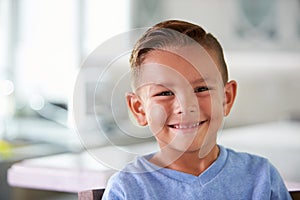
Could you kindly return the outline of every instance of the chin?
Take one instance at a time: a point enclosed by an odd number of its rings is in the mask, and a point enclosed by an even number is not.
[[[181,140],[182,141],[174,142],[171,144],[167,145],[169,149],[170,148],[171,148],[179,152],[185,153],[189,153],[201,151],[202,147],[202,144],[196,143],[198,144],[187,142],[185,143]]]

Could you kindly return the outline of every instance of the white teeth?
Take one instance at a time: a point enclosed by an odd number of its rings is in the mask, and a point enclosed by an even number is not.
[[[202,123],[200,122],[197,123],[189,125],[174,125],[174,128],[179,129],[185,129],[194,128],[200,125]]]

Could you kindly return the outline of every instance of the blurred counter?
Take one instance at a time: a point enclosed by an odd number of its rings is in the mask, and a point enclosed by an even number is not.
[[[153,152],[157,150],[157,146],[154,142],[125,146],[109,146],[90,150],[80,153],[68,153],[54,156],[25,160],[12,166],[8,172],[8,181],[11,186],[49,190],[71,192],[75,192],[98,188],[104,188],[108,179],[115,171],[120,169],[137,155]],[[300,151],[300,122],[283,121],[251,126],[247,126],[223,130],[219,135],[218,142],[222,145],[232,148],[239,151],[244,151],[257,154],[268,158],[277,168],[283,177],[290,191],[296,190],[300,191],[300,159],[299,155]]]
[[[15,190],[7,184],[7,171],[14,163],[19,162],[25,159],[37,158],[69,152],[79,149],[80,142],[76,141],[77,138],[72,135],[73,133],[68,129],[62,126],[44,119],[36,118],[13,118],[15,119],[5,120],[5,124],[2,122],[3,127],[0,135],[0,183],[0,199],[13,199],[13,197]]]

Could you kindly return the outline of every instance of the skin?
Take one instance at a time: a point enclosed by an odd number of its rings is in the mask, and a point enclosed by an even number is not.
[[[164,50],[155,50],[147,54],[142,66],[142,73],[134,92],[127,95],[127,104],[139,124],[143,126],[149,125],[149,126],[157,141],[161,150],[150,159],[151,162],[159,166],[191,174],[198,176],[212,164],[217,158],[219,153],[219,149],[216,142],[218,130],[221,128],[224,117],[228,115],[232,107],[236,94],[237,85],[235,81],[230,81],[224,84],[218,68],[216,64],[217,60],[212,53],[208,53],[202,49],[201,51],[195,46],[186,46],[188,47],[175,48]]]

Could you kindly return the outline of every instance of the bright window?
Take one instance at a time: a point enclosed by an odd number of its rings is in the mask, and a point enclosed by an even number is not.
[[[9,75],[14,82],[15,86],[15,97],[18,103],[17,107],[29,105],[30,99],[40,96],[49,101],[67,103],[69,97],[72,93],[73,85],[77,69],[88,54],[105,40],[118,34],[128,30],[128,1],[124,0],[115,0],[107,1],[89,0],[85,1],[77,0],[26,0],[18,1],[0,0],[0,44],[0,65],[1,79]]]

